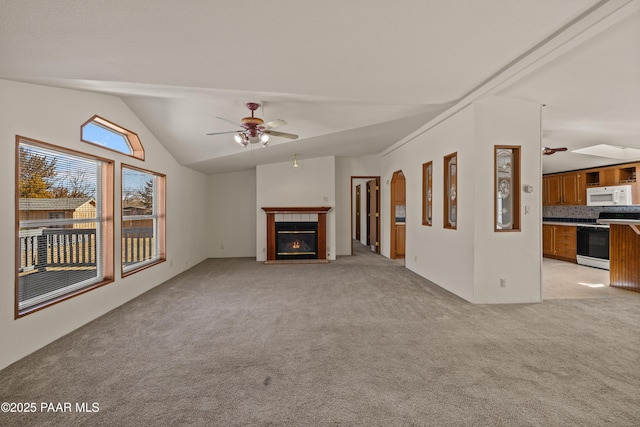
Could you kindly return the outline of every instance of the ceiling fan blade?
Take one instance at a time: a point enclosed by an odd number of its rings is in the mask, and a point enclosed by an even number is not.
[[[545,155],[549,155],[553,154],[557,152],[567,151],[567,148],[565,147],[559,147],[555,148],[543,147],[542,154]]]
[[[286,121],[281,119],[277,119],[266,123],[260,126],[264,129],[270,129],[287,125]]]
[[[222,120],[235,125],[241,127],[243,126],[241,124],[225,118],[216,116],[217,119]]]
[[[228,134],[242,132],[242,130],[236,130],[234,131],[216,132],[212,133],[208,133],[205,135],[215,135]]]
[[[280,137],[291,139],[297,139],[298,135],[287,133],[269,130],[265,130],[263,133],[275,136]]]

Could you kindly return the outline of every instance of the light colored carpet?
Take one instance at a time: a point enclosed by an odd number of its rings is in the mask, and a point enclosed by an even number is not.
[[[0,414],[0,425],[172,426],[181,425],[242,426],[319,426],[330,425],[383,426],[408,425],[443,426],[640,426],[640,298],[558,299],[539,304],[472,306],[393,262],[357,246],[353,257],[342,257],[328,265],[264,265],[249,259],[210,259],[1,371],[0,402],[99,402],[99,413]]]

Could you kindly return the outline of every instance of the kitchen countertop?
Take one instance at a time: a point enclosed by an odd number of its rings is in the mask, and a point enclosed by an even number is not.
[[[543,221],[543,225],[549,225],[572,226],[584,226],[600,228],[609,228],[608,223],[606,224],[592,223],[570,222],[558,221]]]
[[[607,225],[611,224],[624,225],[640,225],[640,220],[622,219],[599,219],[598,222],[599,225]]]

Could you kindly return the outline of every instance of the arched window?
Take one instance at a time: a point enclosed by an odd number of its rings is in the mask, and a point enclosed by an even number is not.
[[[81,141],[97,145],[144,161],[144,150],[137,134],[122,127],[99,116],[95,115],[81,126]]]

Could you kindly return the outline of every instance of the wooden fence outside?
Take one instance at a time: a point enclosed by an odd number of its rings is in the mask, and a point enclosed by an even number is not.
[[[30,230],[21,230],[19,238],[20,262],[19,273],[27,273],[34,270],[41,271],[54,267],[63,268],[96,267],[96,258],[97,242],[95,229],[52,229],[42,228]],[[155,255],[155,248],[152,228],[127,228],[123,230],[122,245],[122,262],[127,265],[147,260]]]

